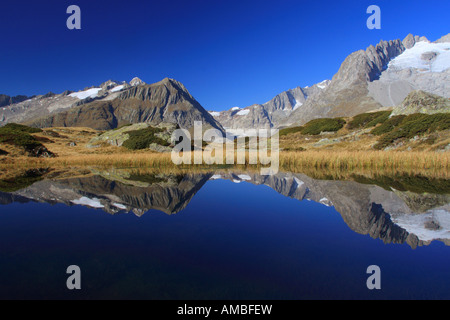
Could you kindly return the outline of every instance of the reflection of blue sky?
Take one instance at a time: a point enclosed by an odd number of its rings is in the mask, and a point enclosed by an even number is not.
[[[64,274],[57,276],[51,273],[66,265],[79,264],[85,271],[85,284],[92,289],[79,293],[107,296],[121,288],[122,294],[131,296],[138,291],[150,297],[162,297],[188,299],[193,297],[258,299],[263,298],[424,298],[429,297],[448,298],[448,268],[450,261],[447,247],[438,242],[413,250],[407,245],[383,244],[381,240],[358,234],[349,229],[335,209],[312,201],[299,201],[279,194],[266,185],[257,186],[244,182],[237,184],[230,181],[217,180],[209,182],[199,191],[186,208],[178,214],[169,216],[153,210],[139,218],[131,214],[113,215],[85,207],[31,203],[2,206],[0,214],[0,264],[3,269],[0,279],[6,289],[28,282],[27,290],[40,285],[36,292],[48,290],[52,294],[68,294],[51,288],[57,285],[56,279],[64,280]],[[367,267],[373,264],[380,265],[382,272],[382,292],[369,292],[365,285]],[[14,291],[3,292],[0,288],[0,296],[4,297]],[[47,281],[51,283],[46,287],[41,286]],[[134,290],[126,284],[133,284]]]

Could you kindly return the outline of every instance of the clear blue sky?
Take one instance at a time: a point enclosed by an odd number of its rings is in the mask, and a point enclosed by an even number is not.
[[[23,1],[1,1],[0,8],[0,92],[8,95],[58,93],[68,90],[76,91],[92,85],[97,85],[109,79],[130,81],[136,75],[149,84],[168,76],[184,83],[193,96],[208,110],[222,110],[236,106],[243,107],[256,103],[264,103],[280,92],[294,87],[311,85],[333,76],[345,58],[352,52],[377,43],[381,40],[402,39],[409,33],[426,36],[433,41],[450,32],[450,0],[407,1],[389,0],[306,1],[298,0],[201,0],[173,0],[169,1],[137,0],[115,1],[93,0],[61,0]],[[381,30],[366,29],[367,7],[376,3],[381,9]],[[66,8],[74,3],[81,8],[81,30],[68,30]]]

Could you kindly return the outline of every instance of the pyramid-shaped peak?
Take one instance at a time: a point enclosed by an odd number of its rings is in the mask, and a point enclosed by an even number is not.
[[[132,86],[145,85],[146,83],[139,78],[138,77],[134,77],[130,82],[131,87]]]
[[[165,77],[164,79],[157,83],[155,84],[163,84],[163,85],[172,87],[178,90],[184,91],[190,95],[190,94],[186,87],[180,82],[172,78]]]

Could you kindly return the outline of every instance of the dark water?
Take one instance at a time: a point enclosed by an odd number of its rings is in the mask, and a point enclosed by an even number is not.
[[[303,175],[284,174],[268,177],[246,174],[213,174],[178,176],[129,176],[117,178],[105,175],[82,178],[32,180],[30,185],[0,193],[0,276],[0,298],[17,299],[211,299],[450,299],[449,196],[444,192],[433,194],[411,192],[404,181],[404,191],[394,191],[388,187],[350,181],[315,180]],[[366,285],[367,267],[376,264],[381,270],[381,290],[369,290]],[[67,290],[68,265],[78,265],[81,270],[81,290]]]

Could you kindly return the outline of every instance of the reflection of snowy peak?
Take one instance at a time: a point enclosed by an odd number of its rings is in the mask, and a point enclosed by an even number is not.
[[[291,173],[281,173],[271,176],[261,176],[257,174],[217,173],[210,180],[225,179],[235,183],[248,182],[257,185],[266,185],[285,196],[300,200],[313,201],[329,207],[334,207],[341,215],[347,225],[354,231],[361,234],[368,234],[374,238],[379,238],[388,243],[407,243],[414,247],[421,245],[427,245],[434,240],[440,240],[450,246],[450,195],[414,194],[409,192],[389,191],[378,186],[361,184],[351,181],[337,181],[315,180],[303,174]]]
[[[391,213],[391,217],[393,222],[403,228],[407,231],[416,235],[420,241],[431,241],[437,239],[450,239],[450,212],[448,206],[443,208],[433,209],[421,214],[413,214]]]

